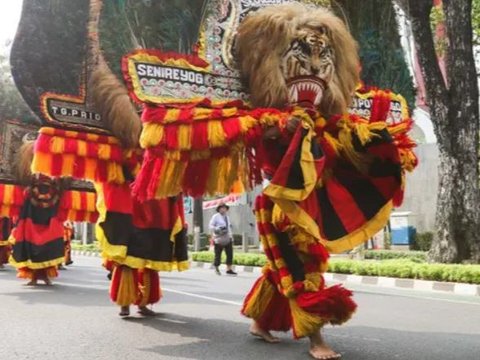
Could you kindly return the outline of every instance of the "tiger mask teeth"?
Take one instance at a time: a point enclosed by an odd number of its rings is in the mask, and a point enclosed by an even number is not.
[[[324,82],[320,79],[316,77],[311,76],[303,77],[297,77],[293,79],[290,79],[287,83],[289,98],[288,100],[290,104],[310,104],[316,107],[320,105],[325,87]]]

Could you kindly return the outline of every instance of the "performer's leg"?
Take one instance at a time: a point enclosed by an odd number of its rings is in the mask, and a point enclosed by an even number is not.
[[[214,246],[215,257],[214,262],[215,271],[217,275],[221,275],[219,268],[221,261],[221,257],[223,249],[224,248],[220,245],[215,243]]]
[[[0,246],[0,268],[4,268],[4,264],[7,264],[10,252],[9,250],[9,246]]]
[[[233,242],[230,242],[225,248],[226,256],[227,274],[232,275],[237,275],[237,273],[233,271],[232,267],[233,263]]]
[[[71,240],[67,240],[65,243],[65,265],[71,265],[73,262],[71,258]]]
[[[44,281],[46,285],[52,285],[51,277],[52,278],[54,278],[58,276],[57,268],[54,266],[51,267],[45,268],[43,269],[33,270],[33,277],[35,281],[40,280]]]
[[[135,303],[138,297],[138,292],[139,288],[138,285],[137,270],[126,266],[115,266],[113,273],[110,289],[110,297],[115,303],[121,307],[119,315],[122,316],[126,316],[130,315],[130,305]]]
[[[30,269],[26,267],[22,267],[24,268],[18,268],[17,273],[17,277],[23,279],[27,279],[31,280],[26,285],[33,286],[37,285],[37,278],[36,278],[34,270]]]
[[[138,272],[140,295],[136,303],[139,309],[139,314],[146,316],[153,316],[157,314],[146,306],[149,304],[153,304],[158,302],[162,296],[160,286],[159,276],[158,272],[148,269],[143,269]]]
[[[249,331],[252,335],[257,336],[270,343],[280,342],[278,338],[273,336],[269,331],[288,331],[291,327],[291,322],[290,309],[288,299],[278,292],[278,288],[270,277],[269,273],[259,278],[254,285],[245,299],[242,310],[242,314],[253,319],[253,321]]]
[[[309,352],[311,356],[315,359],[337,359],[341,357],[341,355],[332,350],[324,341],[321,335],[321,330],[319,330],[313,334],[309,336],[310,340],[310,348]]]

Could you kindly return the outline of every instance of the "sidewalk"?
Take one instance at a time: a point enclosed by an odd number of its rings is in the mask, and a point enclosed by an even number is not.
[[[339,282],[347,284],[357,284],[375,286],[386,288],[409,289],[423,291],[446,293],[468,296],[480,296],[480,285],[461,283],[442,282],[413,279],[407,279],[384,277],[365,276],[330,273],[324,273],[325,281],[332,282]],[[262,267],[234,265],[234,270],[240,273],[244,272],[254,274],[261,274]],[[213,265],[210,263],[191,261],[191,268],[212,269]],[[92,256],[99,257],[100,253],[84,251],[77,251],[73,250],[71,255]],[[223,270],[227,268],[223,264],[220,268]]]

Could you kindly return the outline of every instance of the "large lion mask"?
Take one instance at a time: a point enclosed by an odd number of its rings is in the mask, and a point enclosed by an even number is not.
[[[254,106],[282,108],[290,104],[313,105],[325,116],[346,111],[359,80],[359,61],[356,43],[342,21],[326,8],[314,8],[298,3],[291,3],[282,5],[266,7],[249,15],[240,25],[236,41],[236,52],[239,68],[251,94],[251,101]]]

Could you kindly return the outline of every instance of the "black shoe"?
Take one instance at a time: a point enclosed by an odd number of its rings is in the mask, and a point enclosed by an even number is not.
[[[226,274],[235,276],[238,274],[232,270],[228,270],[226,273]]]
[[[215,272],[217,275],[221,275],[221,273],[218,267],[215,267]]]

